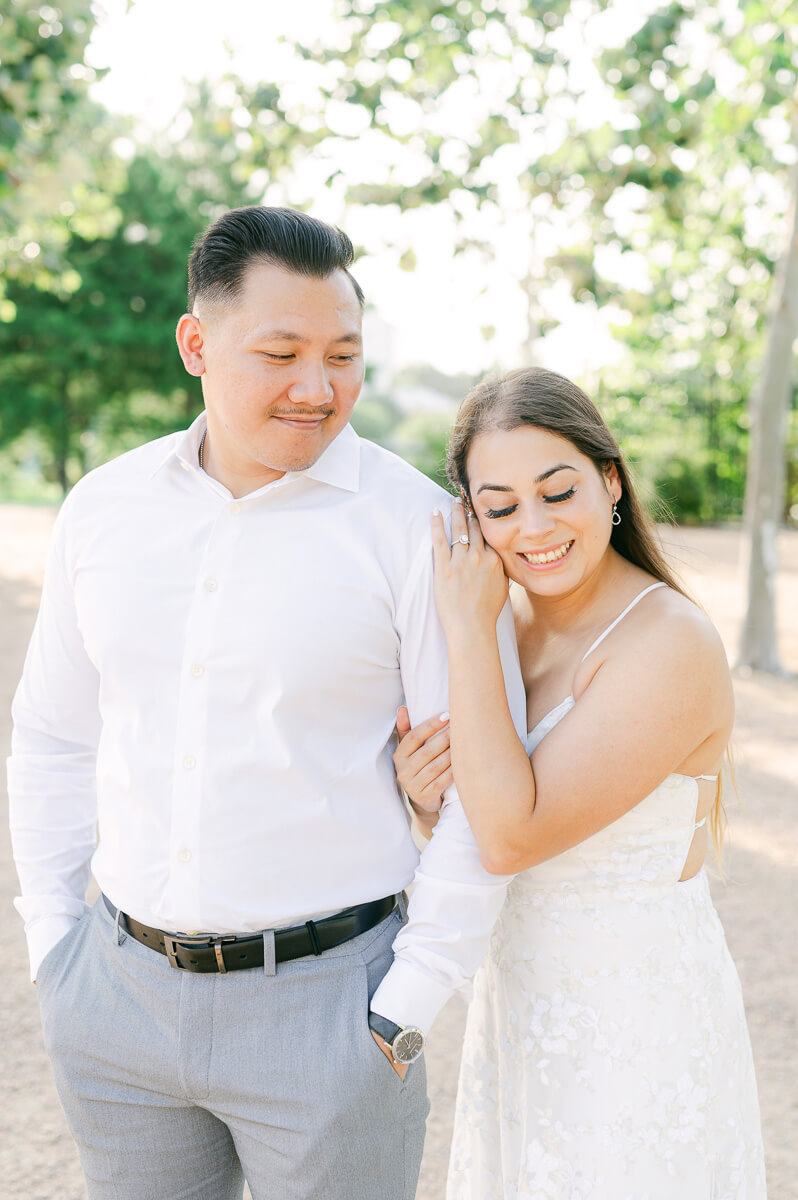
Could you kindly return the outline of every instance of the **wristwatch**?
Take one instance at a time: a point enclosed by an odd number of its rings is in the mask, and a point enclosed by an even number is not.
[[[394,1063],[402,1065],[406,1065],[414,1062],[420,1057],[424,1049],[424,1034],[419,1028],[411,1026],[402,1027],[371,1011],[368,1019],[370,1028],[383,1039],[390,1050]]]

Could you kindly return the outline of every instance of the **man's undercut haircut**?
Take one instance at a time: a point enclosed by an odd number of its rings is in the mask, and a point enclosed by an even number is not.
[[[262,206],[247,206],[228,211],[196,239],[188,266],[188,311],[193,312],[197,299],[225,305],[232,303],[242,292],[246,272],[251,265],[258,263],[278,266],[301,275],[323,279],[337,270],[343,270],[349,277],[361,308],[364,304],[364,293],[349,271],[354,259],[353,243],[342,231],[304,213],[286,208]]]

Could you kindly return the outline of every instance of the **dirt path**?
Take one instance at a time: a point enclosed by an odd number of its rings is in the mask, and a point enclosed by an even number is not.
[[[712,888],[743,983],[758,1075],[767,1157],[770,1200],[798,1200],[798,1088],[795,1077],[798,1031],[798,683],[753,677],[737,679],[738,720],[735,743],[741,804],[731,804],[727,883]],[[86,1200],[76,1155],[55,1095],[50,1070],[43,1051],[35,996],[29,984],[21,925],[10,904],[17,887],[4,819],[0,831],[0,941],[3,947],[4,1002],[0,1010],[0,1200]],[[5,757],[9,735],[8,709],[34,618],[45,550],[54,515],[47,509],[0,507],[0,757]],[[718,624],[731,657],[742,608],[737,562],[739,539],[735,531],[680,531],[670,537],[685,579]],[[456,999],[448,1005],[432,1033],[428,1057],[432,1106],[418,1200],[442,1200],[464,1008]],[[785,665],[798,674],[798,533],[783,535],[779,604],[782,651]]]

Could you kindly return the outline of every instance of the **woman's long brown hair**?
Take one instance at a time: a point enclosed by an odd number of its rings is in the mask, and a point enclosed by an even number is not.
[[[489,377],[475,386],[463,402],[457,416],[447,452],[447,474],[454,488],[463,493],[472,508],[467,471],[468,454],[476,436],[491,430],[509,431],[528,425],[554,434],[567,440],[605,476],[614,464],[623,489],[616,507],[622,521],[612,527],[610,545],[624,558],[693,602],[668,562],[653,522],[640,502],[630,470],[617,443],[593,401],[575,384],[557,373],[541,368],[532,367],[516,370],[499,377]],[[717,861],[720,867],[725,818],[722,800],[722,784],[719,776],[715,801],[709,821]]]

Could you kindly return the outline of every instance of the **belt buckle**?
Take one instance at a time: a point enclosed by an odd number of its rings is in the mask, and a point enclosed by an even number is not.
[[[203,935],[196,936],[188,935],[171,935],[163,933],[165,951],[171,968],[182,970],[189,970],[180,964],[177,958],[177,947],[188,948],[214,948],[217,963],[218,973],[227,973],[227,968],[224,962],[222,948],[223,944],[236,941],[236,935],[226,935],[215,938],[209,938]]]

